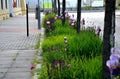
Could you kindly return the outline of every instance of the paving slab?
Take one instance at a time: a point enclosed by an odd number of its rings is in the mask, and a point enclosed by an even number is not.
[[[24,57],[20,57],[20,56],[16,58],[16,61],[29,61],[33,60],[34,57],[30,56],[32,57],[26,57],[28,56]]]
[[[30,68],[22,67],[15,68],[11,67],[13,68],[9,69],[8,73],[12,73],[19,72],[30,72],[31,71]]]
[[[14,59],[11,57],[0,57],[0,61],[12,61]]]
[[[27,72],[17,72],[13,73],[7,73],[4,79],[31,79],[31,73]]]
[[[9,70],[7,68],[0,68],[0,73],[5,73]]]
[[[11,61],[9,60],[7,61],[0,61],[0,65],[2,65],[6,64],[7,65],[12,63],[13,61],[12,59]]]
[[[2,64],[1,66],[0,64],[0,68],[10,68],[11,66],[11,64]]]
[[[0,79],[4,79],[3,76],[4,78],[4,73],[0,73]]]

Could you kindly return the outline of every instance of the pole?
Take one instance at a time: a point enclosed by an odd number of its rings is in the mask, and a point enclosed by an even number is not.
[[[38,29],[42,28],[40,26],[40,1],[38,0]]]
[[[66,24],[65,23],[65,14],[66,4],[66,0],[63,0],[62,5],[62,18],[63,16],[62,25]]]
[[[81,14],[81,0],[77,0],[77,33],[80,33],[80,29],[81,25],[80,27]]]
[[[29,35],[29,25],[28,14],[28,4],[26,4],[26,18],[27,30],[27,38]]]
[[[44,11],[44,0],[43,1],[43,13]]]

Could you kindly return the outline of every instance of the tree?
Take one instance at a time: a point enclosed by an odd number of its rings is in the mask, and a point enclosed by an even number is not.
[[[66,4],[66,0],[63,0],[62,3],[62,16],[63,18],[62,23],[64,26],[65,22],[65,14]]]
[[[81,14],[81,0],[76,0],[78,1],[77,4],[77,33],[80,33],[80,26]]]
[[[108,69],[106,65],[106,61],[109,60],[111,46],[113,45],[110,43],[115,41],[111,40],[111,34],[114,33],[115,33],[115,4],[116,0],[106,0],[105,3],[105,17],[104,22],[105,20],[104,25],[104,30],[103,41],[102,56],[102,71],[103,69],[102,79],[110,79],[110,75]]]
[[[60,16],[60,0],[58,0],[58,16]]]

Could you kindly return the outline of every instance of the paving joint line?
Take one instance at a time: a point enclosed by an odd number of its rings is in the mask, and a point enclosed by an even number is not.
[[[9,66],[3,77],[0,78],[1,79],[5,79],[6,75],[8,72],[11,67],[12,69],[12,67],[15,62],[17,57],[18,57],[19,53],[18,51],[13,59],[11,64],[10,67]]]

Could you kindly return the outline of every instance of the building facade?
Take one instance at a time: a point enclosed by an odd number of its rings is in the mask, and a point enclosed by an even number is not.
[[[25,14],[26,11],[25,0],[0,0],[0,20],[3,20],[8,18],[11,17],[22,14]]]

